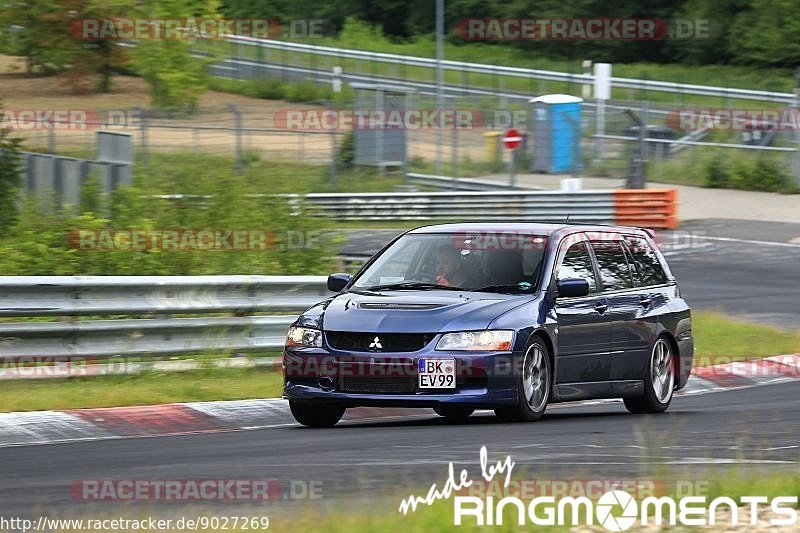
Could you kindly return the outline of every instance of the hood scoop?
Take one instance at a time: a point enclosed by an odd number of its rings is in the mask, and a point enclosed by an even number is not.
[[[443,307],[448,304],[434,303],[413,303],[391,302],[362,302],[357,305],[361,309],[384,310],[426,310],[437,309]]]

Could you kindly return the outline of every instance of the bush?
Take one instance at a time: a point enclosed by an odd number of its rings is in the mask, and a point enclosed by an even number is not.
[[[315,185],[309,178],[326,173],[324,168],[271,164],[272,172],[267,177],[262,165],[249,165],[241,175],[234,173],[231,159],[192,155],[181,157],[152,154],[150,171],[138,167],[133,186],[120,187],[110,196],[100,192],[91,179],[81,194],[86,203],[78,216],[67,211],[43,212],[38,198],[31,198],[24,202],[19,216],[0,241],[0,273],[5,275],[165,275],[240,274],[323,274],[331,270],[333,252],[320,234],[322,227],[319,218],[310,216],[302,204],[290,204],[288,198],[262,194],[286,192],[281,179],[294,184],[293,191],[300,192]],[[180,251],[157,249],[138,251],[115,250],[111,251],[77,249],[71,236],[75,230],[176,230],[181,229],[264,230],[276,240],[263,250],[217,251]],[[180,193],[193,196],[185,199],[157,199],[154,195]]]
[[[338,148],[336,156],[337,167],[341,169],[348,169],[354,166],[355,149],[354,134],[352,130],[346,133],[342,142]]]
[[[0,235],[5,234],[8,228],[15,220],[17,211],[16,202],[22,178],[19,153],[21,146],[21,139],[10,137],[10,130],[0,127]],[[3,111],[0,107],[0,117]]]
[[[277,100],[286,99],[287,87],[282,81],[275,79],[258,79],[247,82],[247,86],[244,92],[248,96],[264,99]]]
[[[704,186],[710,188],[725,188],[730,186],[730,175],[728,174],[728,170],[721,157],[717,156],[707,160],[705,167],[705,177]]]
[[[729,188],[745,190],[775,192],[790,191],[792,187],[791,178],[783,169],[779,159],[768,154],[760,154],[756,156],[748,155],[716,153],[705,163],[703,186],[711,188]]]
[[[757,190],[775,192],[787,190],[790,186],[790,176],[786,174],[777,161],[762,154],[758,156],[750,167],[748,173],[744,175],[741,188],[749,190]]]
[[[315,102],[323,100],[331,100],[332,92],[329,87],[320,85],[311,81],[304,81],[302,82],[289,84],[286,94],[286,98],[291,102]]]

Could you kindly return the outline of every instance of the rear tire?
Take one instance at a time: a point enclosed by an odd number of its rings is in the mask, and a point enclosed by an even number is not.
[[[434,412],[443,417],[449,422],[457,423],[466,421],[474,411],[474,409],[455,406],[438,406],[433,408]]]
[[[636,414],[653,413],[660,413],[666,411],[672,400],[675,381],[675,359],[671,345],[667,338],[662,336],[657,339],[652,349],[647,372],[644,378],[644,394],[638,397],[628,398],[623,399],[625,405],[629,412]]]
[[[328,404],[319,404],[311,402],[297,402],[289,400],[289,404],[291,412],[296,421],[305,426],[315,428],[332,427],[341,419],[345,412],[346,407]]]
[[[543,417],[550,397],[552,380],[551,360],[549,352],[543,341],[535,336],[530,342],[526,350],[522,365],[522,370],[518,379],[518,404],[513,407],[495,409],[495,413],[498,419],[509,422],[526,421],[536,421]]]

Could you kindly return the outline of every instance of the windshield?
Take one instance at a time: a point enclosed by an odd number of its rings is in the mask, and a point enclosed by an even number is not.
[[[514,232],[461,233],[407,234],[396,241],[361,274],[350,289],[359,290],[413,290],[440,289],[481,290],[497,292],[532,292],[536,290],[541,273],[547,240],[547,236]]]

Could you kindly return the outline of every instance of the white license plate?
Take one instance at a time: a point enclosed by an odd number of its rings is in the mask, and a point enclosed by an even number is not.
[[[456,385],[455,367],[455,359],[418,359],[418,385],[420,389],[454,389]]]

